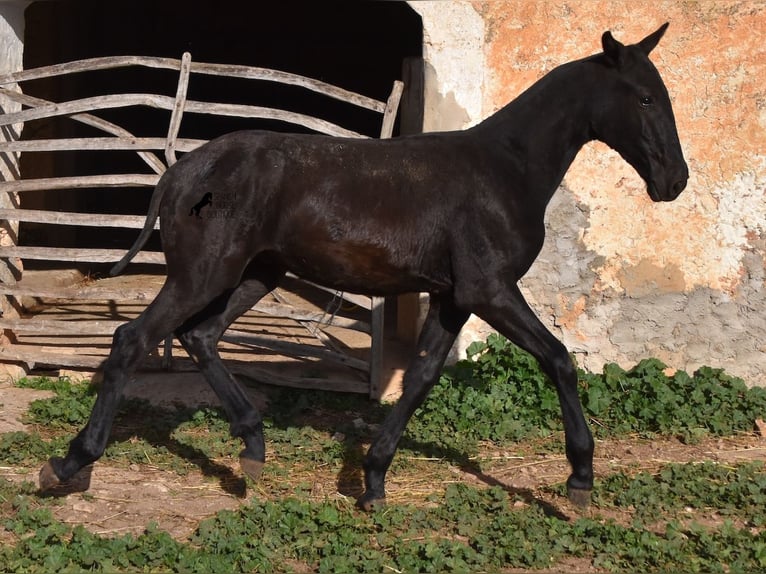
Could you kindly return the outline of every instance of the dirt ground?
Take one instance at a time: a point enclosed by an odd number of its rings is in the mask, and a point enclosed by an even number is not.
[[[180,539],[193,532],[200,520],[213,515],[223,509],[234,509],[254,497],[268,498],[285,493],[284,477],[275,485],[266,478],[258,485],[246,487],[236,460],[212,460],[219,469],[215,477],[207,477],[197,470],[182,476],[154,466],[151,460],[125,468],[118,467],[103,459],[93,466],[88,492],[71,494],[60,499],[54,511],[58,519],[70,524],[80,524],[100,535],[140,534],[151,521]],[[500,485],[513,492],[527,494],[526,501],[539,501],[563,516],[574,518],[578,514],[565,500],[541,491],[542,487],[563,481],[568,473],[568,465],[563,454],[538,452],[532,447],[511,452],[496,449],[481,453],[484,460],[489,460],[491,470],[483,474],[449,465],[450,472],[444,473],[445,461],[418,459],[419,472],[414,476],[404,471],[390,473],[388,485],[389,504],[424,501],[429,494],[441,491],[451,482],[462,481],[477,485]],[[737,437],[705,440],[696,445],[687,445],[675,440],[642,440],[636,439],[597,441],[595,465],[597,476],[625,469],[651,470],[667,462],[766,460],[766,438],[751,434]],[[144,377],[128,391],[133,396],[147,398],[159,403],[216,404],[216,399],[200,375],[190,373],[160,374]],[[18,388],[6,383],[0,385],[0,433],[24,429],[21,418],[30,401],[45,396],[47,392]],[[321,467],[316,468],[311,495],[317,499],[338,499],[353,504],[353,496],[338,477],[338,467]],[[36,481],[36,469],[0,467],[0,476],[16,481]],[[265,397],[252,389],[254,402],[263,404]],[[616,512],[610,511],[610,518],[629,520]],[[273,459],[277,453],[267,453]],[[427,471],[432,463],[433,473]]]

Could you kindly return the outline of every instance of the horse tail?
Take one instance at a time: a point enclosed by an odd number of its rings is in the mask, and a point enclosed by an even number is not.
[[[128,264],[143,247],[148,240],[159,216],[160,204],[165,191],[168,185],[164,183],[166,178],[162,177],[156,186],[151,199],[144,225],[137,239],[126,254],[112,268],[109,273],[110,276],[115,276],[121,273]]]

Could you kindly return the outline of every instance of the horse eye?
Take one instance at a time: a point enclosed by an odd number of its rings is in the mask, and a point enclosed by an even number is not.
[[[650,96],[645,96],[640,98],[640,103],[642,107],[648,107],[652,105],[653,105],[654,99]]]

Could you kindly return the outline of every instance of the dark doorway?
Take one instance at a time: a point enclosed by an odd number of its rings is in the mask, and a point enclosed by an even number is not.
[[[26,69],[91,57],[125,55],[140,55],[178,58],[187,50],[197,62],[237,64],[278,69],[318,79],[385,101],[394,80],[401,79],[403,62],[422,56],[422,21],[406,2],[365,1],[331,2],[225,2],[205,0],[63,0],[33,2],[26,11],[24,65]],[[364,110],[350,114],[348,107],[293,89],[211,78],[190,85],[189,98],[202,101],[215,100],[283,108],[321,117],[374,137],[380,126],[378,119]],[[26,94],[55,101],[104,94],[129,92],[174,93],[177,77],[166,72],[144,69],[103,72],[89,72],[53,81],[39,80],[22,86]],[[100,213],[145,214],[151,189],[127,189],[119,194],[87,191],[24,193],[21,207]],[[118,156],[60,152],[22,156],[22,178],[133,172],[140,160]],[[134,230],[74,228],[51,237],[49,230],[36,224],[21,224],[20,244],[43,246],[89,247],[91,243],[126,249],[137,236]],[[209,139],[239,128],[297,129],[264,121],[196,117],[183,120],[181,137]],[[98,113],[140,136],[159,125],[167,126],[167,112],[125,109]],[[23,137],[79,137],[96,135],[66,119],[26,124]],[[411,97],[404,101],[420,101]]]

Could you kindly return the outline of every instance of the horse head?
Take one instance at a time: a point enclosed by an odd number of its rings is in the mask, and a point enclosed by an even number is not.
[[[657,70],[648,57],[663,35],[667,27],[667,23],[635,45],[623,45],[607,31],[602,36],[603,53],[594,58],[602,75],[593,104],[593,119],[591,127],[594,136],[616,150],[638,173],[646,182],[649,196],[655,201],[672,201],[684,190],[688,177],[688,170],[679,141],[673,112],[668,92]]]

